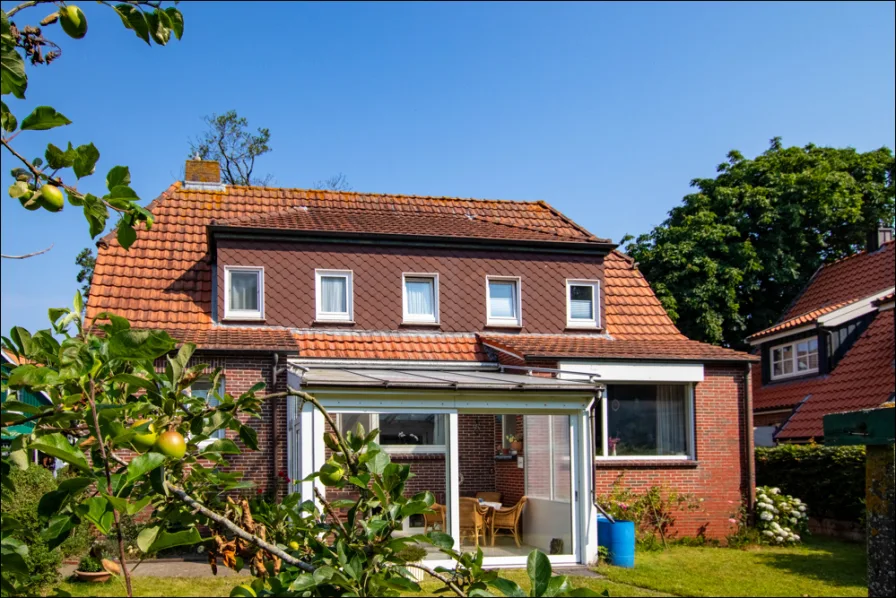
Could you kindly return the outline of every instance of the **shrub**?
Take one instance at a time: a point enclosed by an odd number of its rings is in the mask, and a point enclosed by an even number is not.
[[[77,567],[77,570],[87,573],[103,572],[104,570],[101,560],[90,555],[85,555],[80,561]]]
[[[784,494],[797,495],[813,507],[813,516],[817,517],[859,522],[864,521],[865,467],[865,448],[861,446],[828,447],[811,443],[803,445],[782,445],[777,447],[756,449],[756,486],[779,487]]]
[[[766,543],[775,544],[794,544],[801,542],[801,535],[808,535],[808,508],[800,499],[781,493],[780,489],[775,487],[757,487],[756,492],[756,527],[761,534],[760,540]]]
[[[0,506],[4,514],[17,520],[22,528],[20,536],[28,545],[28,555],[25,560],[29,571],[28,585],[22,588],[23,594],[28,595],[39,594],[42,587],[55,583],[58,578],[58,570],[62,560],[61,550],[51,549],[41,538],[40,534],[45,526],[38,514],[38,503],[44,494],[56,489],[57,483],[51,472],[40,466],[32,465],[24,470],[11,468],[9,476],[17,491],[5,497]]]
[[[640,493],[624,486],[624,472],[615,479],[609,493],[598,497],[598,501],[614,519],[634,521],[637,541],[640,548],[650,550],[665,548],[668,539],[674,537],[675,513],[686,510],[698,510],[701,502],[691,494],[679,492],[662,485],[655,485]]]

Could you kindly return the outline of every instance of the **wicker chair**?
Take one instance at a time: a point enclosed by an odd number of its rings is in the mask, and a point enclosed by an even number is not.
[[[507,508],[495,509],[492,514],[490,523],[491,545],[494,546],[496,535],[496,531],[501,530],[510,531],[516,543],[517,547],[521,547],[520,536],[520,520],[523,509],[527,501],[527,497],[523,496],[513,507]]]
[[[461,542],[465,534],[472,534],[475,538],[475,546],[479,547],[479,538],[481,534],[484,544],[486,540],[486,523],[485,514],[488,509],[481,506],[476,498],[462,497],[459,500],[459,522]]]
[[[478,499],[481,499],[488,502],[494,502],[499,503],[501,502],[502,494],[499,492],[477,492],[475,497]]]
[[[430,529],[435,530],[437,525],[439,527],[439,531],[446,532],[446,509],[445,505],[436,503],[432,505],[433,513],[424,513],[424,533],[428,532]]]

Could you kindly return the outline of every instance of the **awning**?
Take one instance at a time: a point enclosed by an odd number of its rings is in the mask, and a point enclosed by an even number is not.
[[[539,376],[482,371],[431,370],[313,368],[297,368],[302,378],[301,385],[309,389],[317,387],[363,387],[386,388],[464,390],[563,391],[586,392],[595,390],[600,386],[595,382],[584,380],[570,380]]]

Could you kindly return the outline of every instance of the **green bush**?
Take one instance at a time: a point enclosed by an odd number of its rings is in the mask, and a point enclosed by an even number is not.
[[[42,587],[55,583],[58,578],[58,570],[62,560],[61,550],[57,549],[51,550],[40,538],[40,533],[44,527],[38,515],[37,509],[40,498],[46,493],[56,489],[57,483],[51,472],[40,466],[32,465],[24,471],[13,467],[9,476],[17,490],[2,501],[2,512],[18,521],[22,527],[21,539],[27,542],[29,552],[26,561],[30,574],[29,585],[21,589],[25,595],[37,594]]]
[[[764,542],[772,544],[795,544],[801,542],[801,536],[808,535],[808,506],[799,498],[783,493],[776,487],[761,486],[756,488],[756,511],[755,515],[756,527],[761,533],[760,539]]]
[[[865,450],[863,446],[828,447],[814,444],[799,445],[782,445],[777,447],[756,449],[756,486],[779,487],[782,493],[797,496],[811,506],[811,515],[815,517],[860,522],[864,521],[865,465]]]

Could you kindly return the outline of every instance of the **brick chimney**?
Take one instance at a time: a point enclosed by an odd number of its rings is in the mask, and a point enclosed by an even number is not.
[[[184,184],[184,189],[217,190],[224,190],[225,186],[221,182],[220,165],[218,161],[214,160],[202,160],[198,155],[191,159],[186,160]]]
[[[868,236],[867,249],[870,252],[878,250],[884,243],[894,240],[894,228],[890,227],[881,226],[875,230],[870,232]]]

